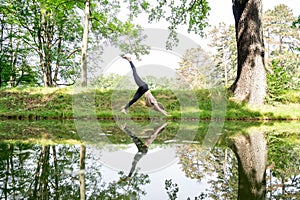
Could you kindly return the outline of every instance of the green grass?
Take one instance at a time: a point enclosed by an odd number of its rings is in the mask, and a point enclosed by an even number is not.
[[[144,99],[143,97],[129,109],[129,115],[124,115],[120,113],[120,109],[132,96],[135,91],[119,91],[90,89],[86,89],[75,94],[73,87],[67,87],[63,88],[26,88],[0,89],[0,118],[19,119],[72,119],[74,116],[88,118],[95,117],[105,119],[113,119],[115,115],[122,118],[144,119],[164,117],[162,115],[144,106]],[[285,102],[275,102],[256,108],[252,108],[244,104],[240,104],[230,100],[229,98],[225,100],[212,99],[212,95],[210,91],[206,90],[188,91],[154,90],[152,93],[171,115],[170,120],[178,120],[182,118],[195,118],[203,120],[210,120],[212,116],[217,118],[225,116],[227,120],[285,120],[289,119],[296,120],[300,120],[300,98],[299,91],[288,91],[286,92],[290,97],[291,102],[286,98]],[[198,110],[194,108],[196,104],[199,104]]]

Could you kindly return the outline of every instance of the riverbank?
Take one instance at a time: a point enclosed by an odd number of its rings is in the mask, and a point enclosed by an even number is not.
[[[5,119],[31,119],[35,120],[46,119],[72,119],[75,117],[88,118],[92,116],[87,112],[74,115],[78,106],[78,100],[81,102],[91,101],[92,106],[88,108],[93,110],[93,115],[99,119],[103,119],[108,120],[112,119],[116,116],[126,119],[127,118],[145,120],[155,117],[159,118],[164,117],[158,113],[153,112],[143,105],[143,100],[139,101],[131,107],[128,115],[120,114],[118,107],[114,110],[113,108],[114,99],[118,98],[115,91],[107,90],[103,90],[87,89],[81,92],[74,92],[74,87],[68,87],[64,88],[28,88],[0,89],[0,118]],[[256,120],[300,120],[300,91],[289,91],[287,94],[286,102],[282,103],[278,102],[273,102],[255,109],[243,104],[239,104],[229,99],[217,100],[218,98],[212,96],[211,91],[205,90],[200,90],[193,92],[194,97],[189,95],[191,94],[185,91],[153,90],[153,94],[157,99],[164,106],[171,116],[166,118],[169,120],[178,120],[184,118],[188,120],[211,120],[211,117],[217,116],[216,118],[224,116],[226,120],[241,120],[245,121]],[[199,111],[192,108],[182,108],[182,104],[186,104],[193,97],[199,104]],[[134,91],[127,91],[130,97]],[[181,96],[180,102],[177,96]],[[74,98],[77,99],[74,103]]]

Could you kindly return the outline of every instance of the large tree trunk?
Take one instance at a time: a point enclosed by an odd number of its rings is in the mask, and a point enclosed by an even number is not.
[[[82,50],[81,67],[81,86],[83,87],[87,86],[87,57],[88,39],[89,26],[90,10],[90,0],[86,0],[85,3],[85,15],[84,26],[84,30],[82,44]]]
[[[233,0],[233,12],[235,19],[236,38],[237,42],[238,58],[238,62],[237,77],[231,88],[233,92],[235,99],[240,102],[245,101],[252,105],[258,105],[263,104],[266,94],[266,74],[264,64],[264,45],[263,41],[262,18],[262,4],[261,0]]]
[[[267,154],[267,144],[263,133],[258,130],[253,130],[247,135],[241,134],[237,136],[233,139],[233,143],[231,147],[237,157],[238,161],[239,182],[238,185],[238,199],[243,200],[265,200],[266,194],[266,176]]]

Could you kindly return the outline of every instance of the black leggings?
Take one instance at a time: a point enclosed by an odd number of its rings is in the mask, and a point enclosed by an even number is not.
[[[138,162],[148,151],[148,147],[136,136],[127,128],[125,126],[125,131],[132,139],[138,149],[138,152],[135,154],[131,169],[128,175],[128,177],[131,177],[135,170],[136,166]]]
[[[131,60],[130,63],[133,72],[133,76],[136,83],[139,87],[134,95],[134,97],[126,104],[125,109],[129,108],[132,104],[136,102],[145,92],[149,90],[148,86],[138,75],[135,67],[133,63],[132,62]]]

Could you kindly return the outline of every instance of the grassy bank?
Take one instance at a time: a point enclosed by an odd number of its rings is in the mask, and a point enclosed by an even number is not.
[[[119,109],[130,97],[134,91],[108,91],[89,89],[79,92],[75,92],[72,87],[65,88],[34,88],[12,89],[4,89],[0,90],[0,117],[12,119],[70,119],[74,118],[74,104],[76,108],[83,103],[82,112],[77,113],[76,116],[87,118],[91,116],[87,109],[101,119],[111,119],[116,115],[123,118],[147,119],[150,117],[163,117],[158,113],[150,110],[142,104],[144,104],[143,98],[131,107],[128,115],[120,114]],[[251,108],[244,104],[239,104],[234,102],[229,99],[218,100],[218,97],[213,97],[210,91],[204,90],[200,90],[193,93],[186,91],[159,91],[155,90],[153,93],[157,100],[163,104],[171,116],[167,118],[171,120],[176,120],[182,117],[191,118],[199,118],[202,120],[209,120],[213,116],[222,116],[222,112],[226,111],[226,120],[300,120],[300,91],[290,91],[284,103],[275,102],[255,109]],[[186,106],[182,107],[182,105],[191,105],[194,100],[199,104],[199,110]]]

